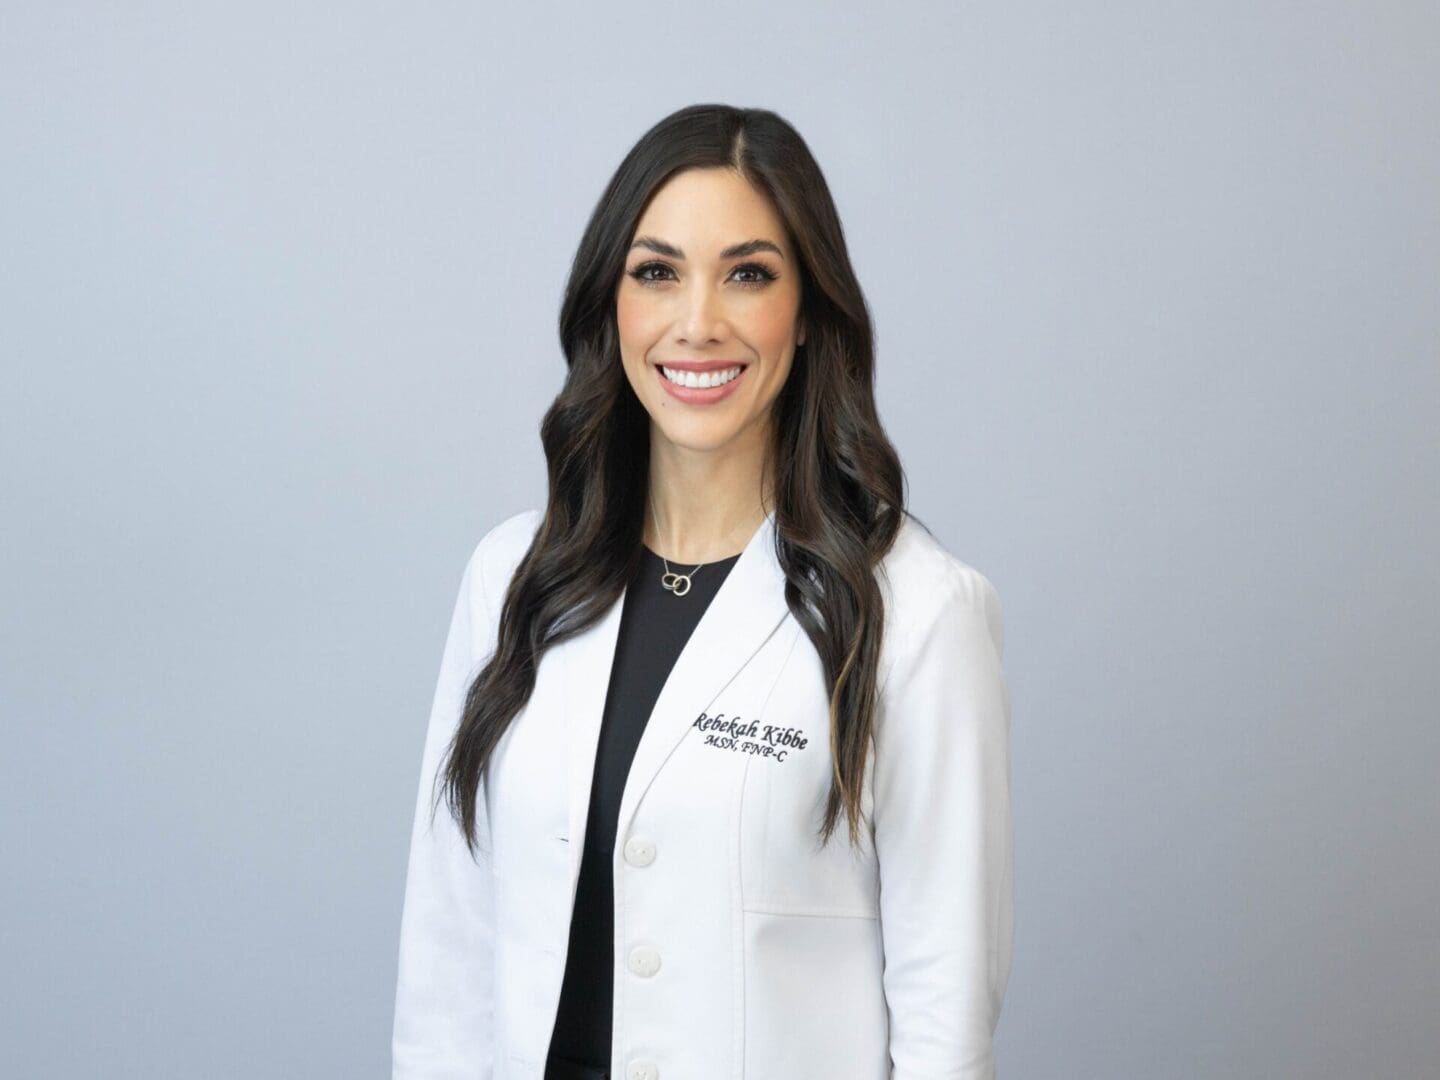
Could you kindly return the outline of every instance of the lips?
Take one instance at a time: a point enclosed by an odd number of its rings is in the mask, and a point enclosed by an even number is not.
[[[677,370],[702,372],[740,367],[740,373],[728,382],[714,387],[687,387],[672,382],[663,372],[661,367],[671,367],[670,364],[655,364],[654,369],[658,380],[671,397],[688,405],[710,405],[721,401],[733,393],[747,375],[748,365],[731,361],[711,361],[700,363],[677,362],[671,370]]]

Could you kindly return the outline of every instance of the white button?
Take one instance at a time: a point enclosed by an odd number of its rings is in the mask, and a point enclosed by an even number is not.
[[[626,1076],[628,1080],[658,1080],[658,1067],[654,1062],[646,1060],[635,1060],[628,1064]]]
[[[647,866],[652,862],[655,856],[655,847],[652,842],[638,837],[632,837],[626,843],[623,850],[626,861],[632,865],[639,866]]]
[[[653,976],[660,966],[660,956],[657,950],[648,946],[638,946],[629,953],[628,964],[630,971],[643,977]]]

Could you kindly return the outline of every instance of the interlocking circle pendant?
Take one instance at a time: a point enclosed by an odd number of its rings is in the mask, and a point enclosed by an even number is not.
[[[685,595],[690,590],[690,575],[668,572],[662,575],[662,586],[677,596]]]

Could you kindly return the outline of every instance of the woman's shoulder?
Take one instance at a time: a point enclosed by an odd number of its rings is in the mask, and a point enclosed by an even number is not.
[[[467,569],[472,588],[477,588],[486,594],[493,594],[497,591],[503,592],[518,564],[528,550],[543,518],[543,509],[531,508],[511,514],[490,527],[473,546]]]
[[[518,561],[529,547],[543,517],[543,510],[539,508],[523,509],[503,519],[494,525],[481,537],[476,546],[487,561],[508,560]]]
[[[891,652],[916,638],[946,615],[972,615],[983,620],[998,651],[1003,648],[1003,617],[998,593],[989,576],[950,550],[916,518],[905,514],[894,543],[879,564],[879,579],[886,606],[886,638],[892,641]]]

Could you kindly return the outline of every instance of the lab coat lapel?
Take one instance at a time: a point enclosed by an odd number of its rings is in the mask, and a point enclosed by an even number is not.
[[[785,575],[775,555],[773,510],[762,522],[710,602],[667,677],[638,744],[623,790],[616,835],[623,838],[637,805],[656,774],[699,716],[773,633],[788,612],[784,596]],[[578,873],[597,744],[615,652],[624,594],[595,625],[568,643],[564,675],[571,864],[572,882]]]

